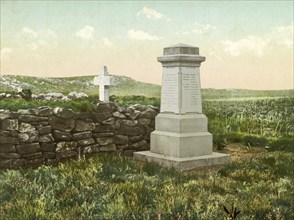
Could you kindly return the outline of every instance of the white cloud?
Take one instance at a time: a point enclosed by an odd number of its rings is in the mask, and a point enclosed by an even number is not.
[[[36,38],[38,35],[39,34],[35,31],[34,31],[31,29],[27,27],[23,27],[22,30],[23,33],[31,37]]]
[[[44,35],[47,35],[45,36],[56,38],[57,37],[56,33],[52,30],[50,29],[45,30],[43,31]]]
[[[81,38],[89,40],[89,39],[93,39],[94,28],[91,26],[87,25],[85,26],[80,30],[77,32],[76,31],[76,36]]]
[[[141,15],[146,17],[150,19],[156,20],[166,17],[166,16],[160,13],[153,9],[147,7],[143,7],[143,9],[138,12],[137,15],[139,16]]]
[[[192,30],[194,33],[201,34],[206,34],[216,29],[217,28],[213,25],[208,23],[204,24],[200,24],[196,23],[196,27]]]
[[[14,51],[10,48],[6,47],[2,49],[1,48],[0,56],[1,54],[0,59],[1,61],[5,61],[9,60],[9,55]]]
[[[281,26],[274,28],[274,29],[272,33],[272,38],[275,43],[283,45],[287,47],[288,48],[293,48],[293,42],[294,38],[293,36],[294,28],[294,24],[290,24],[292,25],[285,26]]]
[[[263,39],[259,37],[253,36],[248,36],[248,37],[235,41],[228,40],[222,41],[223,45],[225,46],[224,51],[229,54],[233,56],[238,56],[242,53],[245,52],[249,52],[254,53],[259,56],[262,56],[267,45],[269,44],[270,40],[266,39]]]
[[[163,38],[161,37],[159,37],[155,35],[150,35],[149,33],[141,31],[141,30],[136,31],[132,29],[128,31],[128,37],[133,39],[140,40],[159,40]]]
[[[105,45],[109,46],[113,46],[113,43],[107,38],[103,38],[102,40],[104,44]]]

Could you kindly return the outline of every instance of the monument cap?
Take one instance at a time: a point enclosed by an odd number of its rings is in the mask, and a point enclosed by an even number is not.
[[[164,48],[163,53],[163,55],[175,55],[180,54],[195,55],[199,55],[199,49],[200,48],[189,45],[181,43],[174,45]]]

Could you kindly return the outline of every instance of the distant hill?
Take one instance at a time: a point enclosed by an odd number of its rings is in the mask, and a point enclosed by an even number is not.
[[[70,92],[74,91],[79,92],[83,92],[89,95],[98,95],[99,87],[93,84],[94,76],[69,77],[65,78],[53,78],[37,77],[23,76],[5,75],[0,77],[0,92],[7,91],[16,91],[20,88],[30,88],[34,94],[46,93],[53,92],[60,92],[66,95]],[[130,95],[143,95],[149,97],[160,97],[160,86],[136,81],[129,77],[121,76],[114,76],[114,86],[110,86],[110,94],[121,96]]]
[[[79,92],[83,92],[89,95],[98,95],[99,87],[93,84],[93,80],[94,76],[84,76],[78,77],[56,78],[34,77],[26,76],[4,75],[0,77],[0,93],[9,91],[12,92],[16,92],[20,88],[30,88],[34,94],[54,92],[60,92],[66,95],[70,92],[74,91]],[[294,90],[268,90],[268,91],[236,89],[202,89],[202,94],[204,99],[223,99],[234,98],[232,99],[245,98],[270,97],[294,97]],[[114,76],[114,85],[110,89],[110,94],[119,96],[134,95],[140,95],[150,97],[160,97],[161,86],[137,81],[129,77],[123,76]]]

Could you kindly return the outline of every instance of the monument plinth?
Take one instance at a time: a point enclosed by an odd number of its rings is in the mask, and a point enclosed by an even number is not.
[[[151,140],[150,151],[138,152],[134,153],[134,157],[138,159],[157,162],[164,166],[170,167],[174,167],[179,170],[188,170],[198,167],[216,165],[224,163],[229,160],[229,155],[212,152],[213,143],[212,142],[212,135],[207,130],[207,117],[202,112],[202,104],[200,78],[200,69],[201,62],[205,61],[205,57],[199,55],[199,48],[183,44],[178,44],[170,47],[164,48],[163,56],[158,57],[158,61],[162,63],[163,69],[160,114],[156,117],[155,126],[155,131],[151,133]]]

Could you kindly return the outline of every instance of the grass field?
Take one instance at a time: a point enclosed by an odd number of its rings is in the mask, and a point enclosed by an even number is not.
[[[168,170],[151,163],[142,164],[131,159],[113,155],[97,155],[87,159],[71,160],[54,167],[43,166],[38,168],[18,171],[1,171],[0,176],[0,219],[13,219],[17,220],[34,219],[153,219],[180,219],[205,219],[209,220],[218,219],[229,219],[224,210],[223,206],[230,210],[232,205],[241,212],[236,219],[294,219],[294,160],[293,153],[279,152],[256,152],[251,149],[251,157],[244,157],[247,151],[244,147],[241,158],[223,166],[196,170],[191,172],[179,173],[174,170]]]

